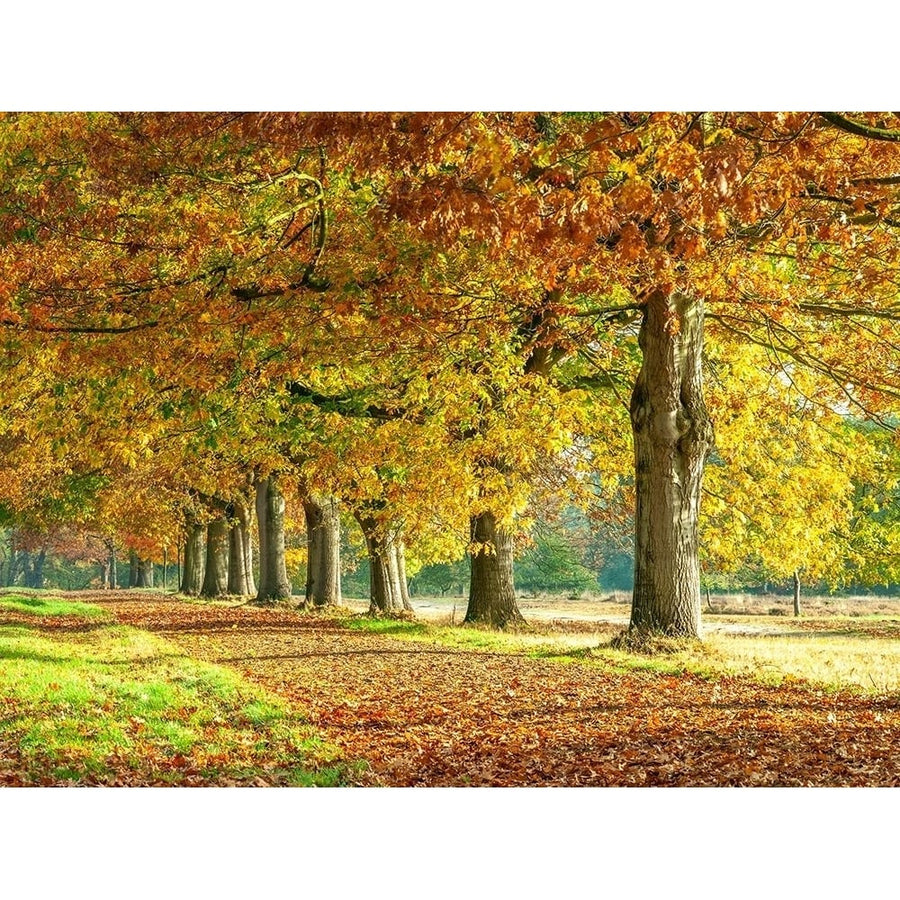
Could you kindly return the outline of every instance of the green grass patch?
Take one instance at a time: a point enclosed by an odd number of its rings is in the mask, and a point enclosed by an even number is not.
[[[351,630],[377,634],[405,637],[424,635],[428,632],[428,627],[423,623],[401,618],[359,616],[361,617],[343,618],[338,620],[338,624]]]
[[[66,601],[56,597],[48,596],[13,594],[0,594],[0,609],[7,609],[22,614],[37,616],[59,616],[68,615],[84,617],[90,619],[109,619],[109,613],[101,607],[91,604],[75,601]]]
[[[89,631],[60,633],[13,626],[0,626],[0,745],[18,747],[17,774],[25,784],[77,783],[334,785],[344,783],[353,769],[339,759],[337,751],[325,745],[299,714],[286,703],[228,669],[185,657],[177,647],[158,637],[129,627],[103,625]]]

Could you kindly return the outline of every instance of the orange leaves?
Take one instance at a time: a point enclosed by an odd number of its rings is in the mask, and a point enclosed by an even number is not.
[[[643,236],[638,228],[634,223],[629,222],[621,227],[619,242],[616,247],[617,254],[622,261],[629,262],[640,259],[646,250],[646,243]]]
[[[674,142],[664,145],[658,152],[656,158],[656,166],[659,173],[665,180],[677,180],[679,189],[686,190],[698,187],[701,179],[700,158],[697,150],[687,142]]]
[[[794,678],[775,688],[737,677],[700,678],[696,676],[617,671],[597,660],[558,663],[521,654],[474,651],[333,627],[334,622],[285,610],[229,609],[148,600],[119,607],[119,619],[166,633],[190,654],[233,665],[309,712],[310,721],[349,758],[367,760],[370,769],[360,777],[364,784],[404,786],[521,785],[887,785],[900,783],[900,768],[892,737],[900,722],[897,705],[852,694],[822,692]]]
[[[626,216],[639,216],[643,218],[651,218],[654,207],[654,192],[652,186],[644,179],[636,177],[626,179],[620,187],[615,192],[617,208]]]

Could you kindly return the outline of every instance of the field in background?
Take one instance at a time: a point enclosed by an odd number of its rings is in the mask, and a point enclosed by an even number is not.
[[[534,623],[560,621],[609,622],[626,625],[630,614],[630,595],[624,592],[585,595],[575,598],[564,595],[519,596],[518,604],[527,621]],[[722,617],[793,617],[793,602],[791,596],[780,594],[751,594],[747,593],[719,594],[712,593],[709,604],[704,596],[702,610],[705,623],[714,623]],[[865,595],[843,596],[811,595],[801,597],[801,618],[843,616],[900,616],[900,597]],[[457,596],[414,596],[411,601],[416,616],[429,621],[445,624],[462,622],[466,609],[466,598]],[[344,604],[361,613],[368,609],[368,600],[346,599]]]

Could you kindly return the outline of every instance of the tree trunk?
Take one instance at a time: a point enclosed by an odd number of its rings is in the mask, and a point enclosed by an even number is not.
[[[399,567],[397,536],[391,531],[386,538],[385,549],[389,587],[393,611],[404,611],[403,596],[405,588],[401,583],[400,566]]]
[[[100,575],[100,588],[103,590],[109,590],[109,568],[108,561],[99,561]]]
[[[137,587],[138,555],[133,549],[129,553],[129,574],[128,585],[129,589]]]
[[[370,515],[357,513],[356,517],[365,536],[370,570],[370,614],[375,615],[380,614],[389,615],[401,612],[404,608],[403,603],[403,591],[397,555],[395,536],[380,525],[377,519]]]
[[[110,589],[114,590],[118,588],[117,557],[115,549],[115,544],[110,540],[107,545],[109,556],[109,581]]]
[[[406,572],[405,551],[405,546],[402,538],[397,537],[396,546],[396,552],[399,576],[401,600],[404,609],[408,611],[414,611],[410,599],[410,590]]]
[[[256,599],[256,603],[267,604],[290,598],[291,594],[291,585],[286,572],[284,523],[285,501],[277,482],[277,476],[273,474],[258,483],[256,501],[260,543],[260,583]]]
[[[467,610],[464,622],[485,625],[495,628],[526,624],[516,602],[514,583],[513,554],[513,537],[508,531],[497,526],[496,517],[492,512],[486,511],[471,518],[470,531],[472,543],[470,585]]]
[[[252,566],[251,518],[249,508],[241,499],[232,504],[232,519],[229,535],[228,593],[243,596],[255,595],[256,591]]]
[[[200,595],[207,597],[217,597],[228,594],[229,527],[225,517],[220,517],[209,523],[207,527],[206,560],[205,573]]]
[[[312,494],[303,498],[307,532],[308,557],[305,596],[306,603],[319,607],[337,604],[341,601],[340,574],[340,520],[337,498]]]
[[[22,550],[19,555],[19,563],[23,578],[23,585],[28,588],[33,587],[33,566],[30,551]]]
[[[258,597],[266,596],[268,589],[266,568],[263,562],[267,554],[268,541],[266,508],[268,489],[268,478],[256,483],[255,510],[256,514],[259,550],[259,566]]]
[[[44,584],[44,576],[43,571],[46,558],[46,551],[43,547],[35,558],[32,575],[32,587],[37,588],[43,588]]]
[[[192,517],[188,517],[186,524],[186,536],[183,571],[180,587],[180,592],[189,595],[199,595],[203,584],[204,554],[204,538],[205,530],[204,526],[197,523]]]
[[[669,296],[657,291],[647,299],[639,340],[644,359],[631,398],[631,416],[634,438],[636,467],[635,572],[631,624],[633,630],[657,632],[675,636],[700,637],[700,574],[698,552],[698,523],[703,468],[714,439],[704,400],[701,365],[703,344],[703,303],[678,294]]]
[[[137,562],[135,587],[140,588],[152,588],[154,581],[154,564],[149,560],[137,558]]]
[[[21,569],[20,564],[21,563],[20,552],[14,551],[11,557],[7,577],[7,587],[10,587],[14,585]]]
[[[15,533],[11,530],[9,538],[9,547],[10,555],[6,581],[6,587],[12,587],[18,574],[18,557],[15,540]]]
[[[795,571],[793,574],[793,609],[795,617],[799,617],[801,614],[800,602],[801,586],[799,571]]]

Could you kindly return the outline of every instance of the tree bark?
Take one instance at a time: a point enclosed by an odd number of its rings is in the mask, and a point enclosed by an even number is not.
[[[43,571],[46,558],[46,549],[42,547],[34,561],[32,573],[32,582],[31,586],[34,588],[42,588],[44,585],[44,576]]]
[[[273,474],[257,483],[256,505],[260,540],[260,583],[256,599],[256,603],[267,604],[290,598],[291,594],[291,585],[286,572],[284,523],[285,501],[277,481],[277,476]]]
[[[485,624],[493,628],[503,628],[509,625],[526,624],[516,602],[514,583],[513,536],[505,529],[498,527],[495,515],[488,510],[471,518],[470,529],[472,546],[469,598],[465,619],[466,623]]]
[[[10,587],[14,585],[21,569],[21,553],[18,551],[14,551],[10,559],[10,561],[7,576],[7,587]]]
[[[15,532],[10,530],[9,541],[9,549],[10,555],[6,581],[6,587],[12,587],[18,574],[18,557],[15,539]]]
[[[19,554],[19,566],[21,570],[23,578],[23,585],[28,588],[33,587],[33,566],[30,551],[22,550]]]
[[[220,517],[210,522],[207,527],[206,558],[205,572],[200,595],[207,597],[217,597],[228,594],[229,528],[226,518]]]
[[[799,571],[795,571],[793,574],[793,609],[795,617],[799,617],[801,614],[800,600],[801,586]]]
[[[199,595],[203,584],[204,552],[204,539],[205,529],[203,525],[197,523],[192,517],[188,517],[186,523],[186,535],[183,572],[180,587],[180,592],[189,595]]]
[[[668,295],[658,290],[647,299],[639,340],[644,359],[631,398],[631,416],[634,438],[637,500],[635,526],[635,580],[630,629],[699,638],[701,601],[698,549],[698,524],[703,469],[713,442],[713,432],[704,400],[701,363],[703,347],[703,303],[680,294]]]
[[[398,537],[396,541],[396,553],[398,568],[400,588],[401,600],[404,610],[409,611],[414,611],[410,600],[410,590],[406,572],[405,551],[405,545],[402,538]]]
[[[129,553],[129,574],[128,585],[129,589],[137,587],[138,573],[138,557],[136,551],[132,550]]]
[[[341,597],[340,574],[340,520],[337,498],[311,494],[302,498],[306,522],[308,555],[305,600],[307,604],[321,607],[340,603]]]
[[[252,566],[252,549],[250,525],[251,521],[250,510],[243,500],[237,500],[233,505],[233,518],[229,533],[228,590],[230,594],[245,596],[254,595],[256,591]]]
[[[385,529],[373,515],[357,512],[356,516],[365,537],[370,571],[370,615],[391,615],[403,611],[403,593],[405,588],[401,584],[401,575],[398,561],[396,537],[391,531]]]
[[[140,588],[152,588],[154,580],[154,564],[149,560],[137,558],[135,587]]]
[[[117,558],[114,541],[110,540],[107,544],[109,564],[109,583],[110,589],[116,590],[118,587]]]

